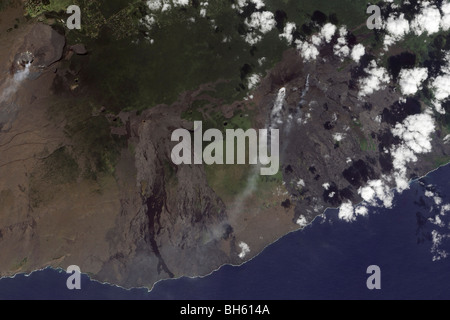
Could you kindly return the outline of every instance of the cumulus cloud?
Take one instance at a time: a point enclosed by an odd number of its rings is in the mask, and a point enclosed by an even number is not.
[[[441,9],[443,14],[440,24],[441,28],[445,31],[448,31],[450,28],[450,3],[448,2],[443,4]]]
[[[266,6],[265,5],[264,1],[260,0],[237,0],[237,4],[235,5],[234,3],[232,6],[233,8],[238,10],[241,14],[243,12],[243,8],[244,8],[251,3],[253,3],[258,10],[259,10]]]
[[[301,215],[300,216],[297,220],[296,222],[301,228],[302,226],[302,228],[307,226],[308,224],[306,219],[305,216]]]
[[[345,134],[341,133],[337,133],[333,134],[333,140],[337,142],[341,142],[345,137]]]
[[[378,67],[376,61],[373,60],[365,71],[368,75],[366,78],[360,79],[359,84],[360,91],[359,94],[360,97],[367,96],[372,94],[376,91],[383,89],[387,83],[389,83],[391,79],[386,69],[382,67]]]
[[[276,23],[273,12],[268,11],[264,11],[262,12],[256,12],[252,13],[250,17],[246,19],[245,24],[250,28],[250,32],[246,35],[245,39],[249,44],[253,45],[259,42],[262,38],[261,34],[265,34],[271,31],[275,27]]]
[[[428,111],[424,113],[408,116],[403,122],[398,124],[392,129],[392,133],[395,137],[399,137],[401,141],[400,145],[392,147],[390,151],[393,161],[394,171],[391,176],[383,176],[377,180],[371,180],[367,182],[366,186],[360,188],[358,192],[365,203],[376,207],[381,205],[387,208],[392,208],[394,197],[394,193],[390,186],[393,181],[395,183],[396,191],[401,192],[409,188],[409,181],[406,167],[408,163],[417,161],[417,154],[423,154],[431,151],[432,147],[431,142],[432,138],[432,134],[435,130],[435,123],[433,118]],[[344,203],[339,213],[339,218],[349,221],[353,221],[356,215],[367,215],[367,209],[364,207],[354,209],[352,205],[348,203]]]
[[[270,31],[275,27],[276,23],[273,12],[268,11],[265,11],[261,12],[255,12],[251,14],[250,18],[246,19],[246,23],[248,27],[255,29],[261,32],[262,33],[266,33]]]
[[[146,3],[149,9],[153,11],[158,10],[162,7],[162,2],[158,0],[149,0],[151,1],[147,1]]]
[[[283,33],[278,36],[281,38],[285,38],[289,45],[290,44],[293,42],[293,34],[296,29],[296,25],[295,23],[287,22],[285,27],[284,28]]]
[[[432,85],[436,90],[435,95],[436,99],[441,100],[443,100],[449,97],[450,93],[449,78],[450,75],[442,75],[444,76],[439,76],[434,80]]]
[[[432,148],[431,141],[431,135],[435,130],[435,123],[433,117],[428,113],[424,113],[408,116],[402,124],[398,124],[391,130],[394,136],[401,138],[402,142],[400,146],[393,147],[391,151],[395,173],[394,174],[397,190],[401,192],[409,188],[406,165],[411,162],[416,162],[417,158],[416,154],[421,154],[431,152]]]
[[[404,14],[398,12],[389,14],[390,15],[383,24],[383,27],[386,32],[384,40],[384,49],[386,50],[398,41],[402,40],[405,35],[412,32],[416,35],[421,35],[425,33],[432,35],[442,30],[447,32],[450,28],[450,3],[444,1],[441,7],[441,13],[435,4],[433,4],[429,1],[422,1],[419,5],[420,11],[409,21],[405,18]],[[396,8],[396,6],[391,5],[392,10]]]
[[[239,254],[239,258],[244,259],[246,255],[250,252],[250,248],[245,242],[241,242],[240,241],[239,246],[241,250],[241,252]]]
[[[394,193],[390,188],[388,184],[390,179],[387,177],[382,177],[382,179],[368,181],[367,185],[359,189],[358,192],[361,196],[365,202],[372,206],[378,206],[378,201],[381,201],[382,205],[387,208],[391,208],[393,204],[394,197]]]
[[[387,33],[384,39],[384,47],[386,51],[389,46],[393,45],[396,42],[402,39],[406,34],[410,32],[410,26],[409,21],[404,18],[404,14],[402,14],[398,17],[396,17],[392,13],[388,18],[384,24],[384,27]]]
[[[348,222],[354,221],[356,219],[355,214],[354,208],[351,202],[349,201],[342,204],[339,210],[339,214],[338,215],[339,219],[344,220]]]
[[[332,39],[336,31],[337,27],[330,23],[326,23],[321,29],[319,33],[312,36],[310,41],[306,41],[296,40],[295,42],[296,46],[303,58],[307,61],[311,60],[315,60],[319,54],[319,48],[324,42],[329,43]]]
[[[351,52],[351,57],[356,63],[360,63],[359,62],[362,56],[364,56],[365,52],[365,48],[364,45],[360,44],[358,44],[354,46]]]
[[[350,49],[347,44],[346,35],[347,37],[348,32],[345,26],[342,26],[339,30],[339,37],[337,40],[337,44],[335,44],[333,48],[334,54],[341,58],[343,58],[347,57],[350,53]]]
[[[423,113],[409,116],[405,119],[403,123],[396,125],[392,130],[393,135],[401,138],[406,146],[410,149],[415,153],[423,153],[430,152],[432,148],[431,143],[430,135],[434,132],[435,128],[435,123],[433,117],[427,113]]]
[[[412,95],[422,88],[421,87],[422,82],[426,80],[428,76],[427,68],[416,68],[412,69],[401,69],[399,76],[399,84],[401,88],[402,93],[406,95]]]
[[[299,181],[297,183],[297,187],[305,187],[306,185],[305,181],[303,179],[299,179]]]
[[[440,234],[437,230],[433,230],[431,234],[432,236],[432,245],[431,252],[433,255],[433,261],[439,261],[439,260],[447,258],[448,254],[449,253],[444,250],[440,249],[443,240],[449,238],[450,236],[448,235],[444,235]]]
[[[368,210],[367,208],[363,206],[359,206],[356,208],[354,208],[353,204],[349,201],[343,203],[339,209],[339,211],[338,215],[339,219],[349,222],[355,221],[358,215],[359,216],[367,216],[368,214]]]
[[[426,32],[431,35],[432,34],[439,32],[440,27],[441,15],[439,9],[434,5],[430,5],[429,2],[423,2],[424,7],[422,9],[419,14],[416,15],[411,23],[411,29],[416,35],[420,35]]]
[[[368,211],[367,207],[362,206],[358,206],[355,210],[355,214],[361,216],[367,216],[369,212]]]
[[[315,60],[319,54],[319,51],[315,45],[310,43],[306,41],[297,40],[295,41],[296,45],[296,46],[304,60],[308,61],[311,60]]]
[[[171,0],[173,1],[167,0],[150,0],[146,2],[147,6],[150,10],[155,11],[161,10],[162,12],[167,11],[175,7],[185,6],[189,5],[189,0]]]
[[[450,97],[450,52],[447,52],[445,57],[446,65],[443,66],[440,71],[440,75],[430,80],[429,88],[434,91],[434,98],[433,103],[436,111],[442,114],[445,114],[445,111],[442,106],[442,103]]]
[[[248,84],[247,85],[250,90],[256,87],[259,83],[261,79],[261,75],[259,74],[254,73],[249,76],[247,82],[248,80]]]
[[[322,28],[320,32],[320,37],[325,40],[326,43],[329,43],[336,32],[337,27],[334,25],[330,23],[326,23]]]

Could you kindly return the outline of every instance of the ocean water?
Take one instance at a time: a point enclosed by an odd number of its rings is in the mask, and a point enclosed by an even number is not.
[[[371,208],[368,217],[359,217],[352,223],[338,220],[338,210],[329,210],[302,231],[291,233],[268,247],[257,257],[242,266],[226,266],[206,277],[193,279],[185,278],[158,282],[150,293],[145,289],[125,290],[121,288],[92,281],[86,275],[82,277],[81,290],[67,290],[66,285],[67,274],[63,271],[47,269],[33,273],[29,276],[21,275],[0,280],[0,299],[219,299],[450,299],[450,257],[446,257],[450,249],[450,206],[446,206],[450,201],[450,164],[430,174],[421,180],[412,182],[410,190],[395,196],[394,209]],[[381,273],[381,290],[369,290],[366,285],[367,268],[372,265],[380,266]]]

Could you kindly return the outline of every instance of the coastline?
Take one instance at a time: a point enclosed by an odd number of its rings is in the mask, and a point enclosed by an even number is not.
[[[206,278],[219,271],[224,267],[228,266],[233,267],[240,267],[252,261],[259,256],[269,247],[273,245],[285,237],[293,233],[300,232],[311,226],[315,222],[317,218],[324,218],[327,214],[327,210],[337,210],[340,208],[327,207],[322,214],[318,215],[309,223],[303,227],[289,232],[280,237],[276,240],[264,247],[265,248],[251,258],[239,264],[226,263],[205,275],[191,276],[181,276],[174,278],[157,280],[151,288],[143,287],[132,287],[128,288],[115,284],[107,282],[103,282],[92,277],[87,274],[82,272],[81,275],[87,277],[90,282],[94,282],[101,285],[106,285],[127,291],[138,290],[146,291],[146,294],[152,293],[157,284],[169,281],[182,279],[184,278],[193,280]],[[28,278],[37,272],[49,270],[55,271],[61,273],[66,273],[66,271],[60,267],[56,268],[51,266],[47,266],[40,269],[34,270],[30,272],[19,272],[9,276],[0,277],[0,281],[4,279],[13,279],[17,276],[23,275]],[[437,171],[442,168],[450,165],[450,162],[442,165],[417,178],[409,181],[409,186]],[[364,202],[359,202],[355,207],[359,205]],[[394,187],[391,191],[397,191]],[[346,223],[352,223],[351,221]]]

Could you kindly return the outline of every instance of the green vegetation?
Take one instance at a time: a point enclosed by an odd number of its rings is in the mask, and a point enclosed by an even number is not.
[[[365,152],[370,151],[377,151],[378,147],[378,144],[376,140],[371,137],[367,138],[365,137],[360,139],[360,145],[361,151]]]
[[[26,257],[21,260],[21,261],[14,265],[15,266],[11,269],[15,271],[22,269],[27,263],[28,262],[28,258]]]
[[[40,164],[31,175],[30,180],[30,190],[29,194],[30,198],[30,203],[33,208],[39,207],[43,203],[53,198],[55,191],[60,189],[63,185],[76,182],[77,178],[79,177],[80,171],[78,164],[72,153],[65,147],[61,147],[43,159]]]
[[[73,0],[27,0],[25,4],[25,9],[27,14],[33,18],[41,15],[47,12],[58,12],[65,11],[70,5],[75,4]]]
[[[130,44],[129,39],[117,40],[111,39],[111,35],[102,33],[102,40],[94,42],[87,42],[88,46],[93,49],[85,75],[85,81],[105,93],[106,100],[101,103],[114,107],[113,111],[128,109],[142,110],[161,103],[169,104],[175,101],[183,91],[196,89],[200,84],[214,82],[220,78],[232,80],[228,83],[220,85],[218,97],[229,103],[243,97],[243,89],[236,90],[241,82],[240,75],[240,68],[245,64],[251,64],[256,65],[256,59],[245,49],[247,45],[236,32],[231,44],[223,43],[223,34],[214,32],[208,20],[203,19],[193,23],[188,21],[189,14],[174,12],[173,22],[162,27],[156,26],[151,30],[149,37],[154,40],[154,44],[143,38],[136,44]]]
[[[56,121],[61,121],[62,116],[67,122],[65,128],[65,132],[68,138],[70,138],[73,144],[73,152],[76,156],[84,177],[96,180],[99,173],[113,174],[115,170],[115,165],[120,154],[120,150],[125,147],[124,140],[117,136],[111,135],[111,127],[113,124],[108,121],[104,115],[92,115],[95,105],[87,99],[75,99],[63,100],[51,106],[48,112],[49,116]]]
[[[75,182],[79,175],[79,167],[76,160],[74,158],[66,148],[63,147],[58,149],[49,156],[43,160],[43,167],[42,178],[49,182],[53,184],[58,184],[71,183]]]
[[[434,168],[437,168],[445,165],[449,163],[450,161],[450,156],[437,156],[439,157],[434,157],[432,161],[433,161],[433,164]]]
[[[424,61],[428,60],[428,53],[430,48],[430,44],[433,44],[434,37],[430,37],[426,32],[420,36],[413,34],[408,34],[403,41],[399,42],[396,46],[400,46],[408,51],[413,52],[416,56],[417,60],[416,61],[417,64],[422,65]]]
[[[242,193],[246,186],[248,181],[252,166],[248,165],[217,165],[204,165],[207,178],[208,184],[216,193],[222,199],[226,202],[231,200]]]
[[[116,114],[123,110],[135,110],[142,111],[158,104],[170,104],[177,100],[182,92],[196,89],[202,84],[215,84],[214,89],[206,92],[204,99],[197,99],[182,116],[185,120],[204,120],[204,130],[213,127],[221,130],[241,128],[245,130],[253,126],[253,114],[243,106],[228,120],[216,107],[242,100],[248,94],[246,77],[254,72],[262,75],[279,61],[287,46],[285,41],[279,39],[279,31],[275,29],[265,35],[261,42],[254,46],[247,44],[243,37],[246,31],[245,15],[240,15],[231,7],[231,1],[211,0],[207,9],[207,18],[200,17],[199,9],[192,5],[155,14],[156,23],[149,29],[143,25],[140,20],[150,13],[144,1],[132,0],[127,1],[119,0],[102,1],[96,0],[30,0],[27,4],[28,15],[35,17],[51,11],[64,20],[67,16],[64,11],[69,4],[78,4],[82,10],[82,30],[67,30],[57,18],[56,25],[65,30],[69,44],[85,43],[90,53],[87,60],[74,56],[71,63],[74,69],[79,70],[80,86],[90,91],[89,98],[66,101],[50,108],[50,115],[58,120],[65,119],[67,124],[64,131],[74,144],[69,154],[76,155],[79,176],[95,179],[100,172],[112,175],[123,141],[110,134],[110,124],[104,116],[92,114],[101,106],[105,106],[108,112]],[[299,26],[310,21],[313,12],[319,10],[340,24],[352,29],[365,24],[367,0],[344,0],[340,1],[318,0],[310,1],[280,0],[265,0],[270,11],[282,10],[288,14],[287,21],[295,22]],[[205,166],[209,183],[219,194],[236,195],[245,187],[251,168],[245,165],[223,165],[219,166]],[[279,176],[258,180],[258,184],[267,183],[279,183],[282,177],[280,172]],[[67,171],[73,170],[72,164],[66,158]],[[171,168],[166,166],[167,177],[171,177]],[[134,147],[130,144],[129,151],[134,154]],[[369,148],[367,141],[362,147]],[[361,127],[357,121],[354,126]]]
[[[90,59],[80,78],[87,84],[101,93],[98,103],[109,106],[110,111],[117,112],[121,110],[143,110],[162,103],[170,104],[176,100],[183,91],[195,89],[201,84],[214,82],[220,79],[228,80],[217,85],[216,97],[228,104],[241,99],[247,94],[246,75],[255,72],[262,74],[280,60],[282,52],[287,48],[285,41],[280,40],[276,29],[265,35],[260,43],[253,47],[244,42],[243,35],[246,31],[245,15],[239,15],[231,6],[230,1],[210,1],[207,11],[207,18],[202,18],[194,1],[188,6],[154,14],[156,22],[149,30],[140,21],[150,12],[144,1],[132,0],[127,1],[119,0],[104,1],[92,0],[73,0],[71,4],[78,4],[82,9],[82,30],[66,30],[69,43],[81,42],[87,44],[90,52]],[[310,21],[312,12],[319,10],[340,23],[352,28],[365,23],[367,2],[363,0],[347,0],[331,2],[327,0],[307,1],[300,2],[292,0],[277,1],[267,0],[267,6],[270,11],[284,10],[288,15],[287,21],[296,22],[299,26]],[[68,4],[66,0],[48,0],[48,5],[42,5],[42,1],[32,0],[41,3],[37,10],[30,10],[30,15],[34,16],[45,11],[57,11]],[[241,74],[243,66],[247,66],[248,73]],[[261,66],[257,60],[266,58]],[[65,14],[60,18],[66,18]]]
[[[335,14],[338,20],[338,23],[346,26],[351,29],[366,23],[367,17],[366,11],[368,4],[368,0],[342,0],[338,1],[320,0],[308,1],[286,0],[266,0],[266,2],[271,11],[282,10],[288,14],[288,20],[296,23],[300,25],[309,21],[314,11],[320,11],[324,13],[328,16]]]
[[[5,9],[12,5],[14,2],[14,0],[3,0],[1,1],[0,2],[0,11]]]

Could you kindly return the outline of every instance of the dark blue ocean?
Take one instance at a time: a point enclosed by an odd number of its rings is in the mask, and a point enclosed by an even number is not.
[[[450,164],[417,181],[412,182],[410,190],[396,196],[394,209],[371,208],[368,217],[359,217],[353,224],[338,220],[338,210],[328,210],[323,218],[319,218],[304,230],[289,234],[267,248],[253,260],[239,267],[225,266],[205,278],[191,279],[185,278],[159,282],[151,292],[144,289],[127,290],[89,280],[87,276],[82,277],[81,290],[70,291],[66,287],[66,280],[68,276],[65,272],[48,269],[32,273],[29,277],[22,275],[0,280],[0,299],[204,299],[450,299],[450,255],[446,259],[446,253],[450,251],[449,211],[446,215],[443,205],[450,203]],[[366,272],[369,265],[378,265],[381,270],[381,290],[369,290],[365,283],[369,276]],[[442,199],[442,203],[436,205],[436,200],[430,197],[431,193]]]

